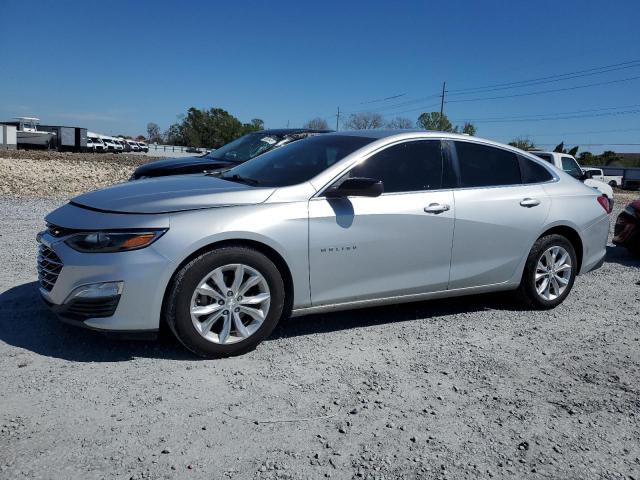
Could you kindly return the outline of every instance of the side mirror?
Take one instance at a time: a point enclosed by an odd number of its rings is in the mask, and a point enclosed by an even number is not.
[[[341,184],[331,186],[324,194],[325,197],[332,198],[342,198],[350,196],[373,197],[378,197],[384,192],[383,182],[375,179],[358,177],[354,177],[352,178],[348,178],[340,183]]]

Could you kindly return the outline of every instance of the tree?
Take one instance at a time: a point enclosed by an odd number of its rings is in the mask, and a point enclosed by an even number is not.
[[[263,130],[264,128],[264,122],[263,120],[258,118],[253,118],[250,123],[253,128],[255,128],[255,131]]]
[[[217,148],[247,133],[261,129],[264,124],[261,119],[255,119],[250,123],[241,123],[237,118],[220,108],[212,108],[208,110],[201,110],[193,107],[188,110],[186,115],[178,117],[178,121],[169,127],[165,135],[168,143],[209,148]]]
[[[443,114],[441,118],[440,112],[423,112],[418,118],[416,123],[418,127],[427,130],[436,130],[440,131],[453,132],[454,130],[453,126],[446,115],[447,114]]]
[[[325,119],[318,117],[317,117],[310,120],[303,125],[303,128],[313,129],[320,130],[325,130],[329,129],[328,123]]]
[[[365,112],[361,113],[355,113],[350,115],[344,126],[347,130],[377,129],[382,127],[384,123],[382,115],[372,112]]]
[[[159,126],[153,122],[149,122],[146,128],[148,139],[150,143],[162,143],[163,141],[162,135],[161,135]]]
[[[135,137],[135,141],[140,142],[146,142],[147,140],[143,135],[139,135]]]
[[[387,123],[387,128],[394,129],[409,129],[413,127],[413,124],[411,120],[407,118],[403,117],[397,117]]]
[[[470,122],[465,122],[463,127],[462,129],[462,133],[467,134],[474,137],[477,131],[476,127]]]
[[[535,143],[534,145],[533,141],[528,138],[521,137],[517,137],[508,144],[510,145],[525,151],[531,150],[535,148]]]
[[[605,166],[614,165],[620,165],[621,158],[613,151],[604,151],[600,156],[601,161]]]
[[[594,165],[598,164],[596,162],[598,157],[593,155],[592,153],[588,151],[583,151],[585,152],[581,152],[578,158],[580,165]]]
[[[579,146],[575,146],[569,150],[567,152],[567,150],[564,146],[564,142],[562,142],[556,146],[553,151],[557,153],[563,153],[571,155],[575,157],[579,149]]]

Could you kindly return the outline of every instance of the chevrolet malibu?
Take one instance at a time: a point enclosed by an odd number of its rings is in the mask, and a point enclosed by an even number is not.
[[[96,330],[153,333],[165,324],[188,349],[203,357],[220,357],[245,353],[268,336],[282,317],[511,289],[528,308],[547,309],[559,305],[569,294],[577,276],[598,268],[603,262],[609,225],[607,198],[531,154],[486,140],[447,133],[419,131],[357,131],[312,137],[272,151],[229,170],[219,178],[205,174],[174,176],[125,183],[78,196],[46,217],[47,229],[39,234],[38,268],[40,292],[45,302],[63,320]]]

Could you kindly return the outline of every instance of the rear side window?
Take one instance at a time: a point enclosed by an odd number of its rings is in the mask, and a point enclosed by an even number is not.
[[[526,184],[541,183],[549,181],[553,179],[552,175],[546,168],[534,161],[528,159],[522,156],[519,156],[520,168],[521,170],[522,182]]]
[[[516,154],[502,149],[469,142],[461,142],[455,142],[460,172],[460,187],[476,187],[510,185],[521,184],[522,182],[518,157]]]
[[[382,180],[385,193],[422,191],[442,188],[442,184],[444,157],[442,150],[442,143],[438,140],[426,140],[424,141],[411,141],[392,146],[370,157],[366,161],[355,167],[350,171],[350,177],[364,177]]]

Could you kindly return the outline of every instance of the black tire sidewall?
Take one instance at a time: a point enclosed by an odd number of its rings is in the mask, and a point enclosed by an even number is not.
[[[527,260],[523,274],[523,278],[521,286],[522,290],[529,303],[538,308],[547,309],[553,308],[562,303],[569,294],[572,289],[579,267],[577,263],[577,257],[573,245],[563,236],[557,234],[554,234],[539,238],[532,248]],[[554,246],[559,246],[565,249],[569,253],[572,264],[572,275],[566,288],[560,296],[553,300],[547,300],[541,297],[537,292],[535,284],[535,273],[537,264],[543,253]]]
[[[218,358],[242,354],[252,349],[271,334],[281,317],[283,312],[285,301],[285,292],[283,279],[279,271],[273,262],[260,252],[246,247],[222,247],[208,252],[196,258],[184,266],[176,275],[168,299],[166,312],[167,316],[167,321],[178,339],[190,350],[200,356],[210,358]],[[192,322],[190,312],[190,305],[193,293],[199,282],[209,273],[222,265],[241,263],[257,270],[267,281],[271,297],[269,311],[265,320],[257,332],[246,339],[236,343],[227,345],[221,345],[208,341],[197,332]]]

